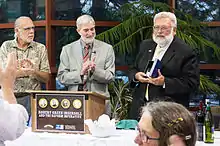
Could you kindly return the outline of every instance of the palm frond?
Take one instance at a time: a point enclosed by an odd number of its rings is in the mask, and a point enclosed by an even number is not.
[[[213,83],[213,81],[211,81],[209,77],[202,75],[200,75],[200,91],[206,94],[211,94],[215,93],[219,95],[220,95],[220,89],[218,85]]]
[[[142,16],[134,17],[133,17],[108,30],[98,35],[97,38],[98,39],[102,40],[108,43],[111,43],[116,51],[123,54],[126,52],[132,52],[136,47],[139,42],[144,39],[149,38],[150,35],[151,37],[152,31],[152,17],[148,15],[140,15]]]

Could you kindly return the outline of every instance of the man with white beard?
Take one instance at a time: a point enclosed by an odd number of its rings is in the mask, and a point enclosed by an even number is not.
[[[115,72],[115,58],[114,51],[111,45],[101,41],[95,39],[96,34],[95,27],[95,21],[91,16],[87,15],[82,15],[77,19],[76,24],[78,33],[81,37],[80,39],[67,45],[63,47],[60,57],[60,63],[57,77],[60,82],[64,85],[71,91],[91,91],[96,92],[105,96],[110,97],[108,90],[108,84],[114,80]]]
[[[152,39],[145,40],[141,43],[139,52],[136,58],[134,66],[130,69],[129,73],[129,77],[131,81],[131,87],[135,88],[131,108],[128,116],[132,119],[139,119],[139,110],[146,102],[154,100],[170,100],[181,104],[187,107],[189,106],[189,101],[190,95],[198,89],[199,85],[199,72],[198,61],[197,57],[192,49],[184,42],[175,36],[177,28],[177,21],[176,17],[173,13],[169,12],[160,12],[154,16],[154,23],[153,30]],[[155,78],[147,77],[145,70],[149,60],[154,60],[159,59],[162,65],[161,69],[158,72],[159,76]]]

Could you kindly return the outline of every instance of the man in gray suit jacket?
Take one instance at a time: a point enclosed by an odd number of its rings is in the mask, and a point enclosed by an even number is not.
[[[67,45],[63,47],[60,57],[60,63],[57,77],[59,81],[67,87],[71,91],[77,91],[84,90],[83,86],[86,84],[86,91],[91,91],[99,93],[107,97],[110,97],[108,90],[108,84],[114,79],[115,73],[115,58],[114,51],[111,45],[101,41],[95,39],[96,34],[95,27],[95,21],[91,16],[87,15],[82,15],[77,19],[76,23],[77,27],[77,31],[81,37],[80,39]],[[88,59],[85,62],[84,57],[86,53],[84,48],[89,45],[89,51],[88,55],[89,55]]]

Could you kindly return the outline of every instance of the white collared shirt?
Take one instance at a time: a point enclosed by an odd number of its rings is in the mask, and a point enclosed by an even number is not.
[[[151,60],[159,59],[161,61],[164,55],[168,49],[173,40],[172,38],[171,40],[168,44],[163,47],[161,47],[157,44],[154,54],[153,59]],[[148,93],[149,84],[148,83],[146,90],[145,97],[147,100],[148,101],[149,100]],[[164,81],[163,88],[165,88],[165,83]]]
[[[28,114],[26,110],[22,105],[18,104],[10,104],[2,99],[1,97],[0,100],[0,146],[4,146],[4,141],[9,140],[14,140],[20,136],[24,131],[26,127],[28,118]]]

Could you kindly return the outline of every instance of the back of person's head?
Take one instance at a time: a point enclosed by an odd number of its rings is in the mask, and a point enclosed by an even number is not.
[[[79,17],[78,16],[76,23],[77,29],[78,29],[82,28],[80,27],[87,24],[94,24],[95,26],[95,22],[92,16],[88,15],[83,15]]]
[[[160,101],[158,102],[150,102],[145,106],[143,107],[142,112],[142,117],[146,114],[150,114],[152,118],[152,125],[154,129],[158,132],[160,136],[159,141],[159,146],[163,146],[170,145],[170,137],[176,135],[181,138],[181,139],[185,144],[187,146],[195,146],[196,138],[196,129],[195,120],[192,114],[183,106],[177,103],[164,101]]]
[[[169,18],[171,20],[172,24],[172,26],[176,28],[177,26],[177,19],[174,13],[168,12],[161,12],[157,14],[154,16],[154,24],[156,20],[156,19],[163,18]]]

